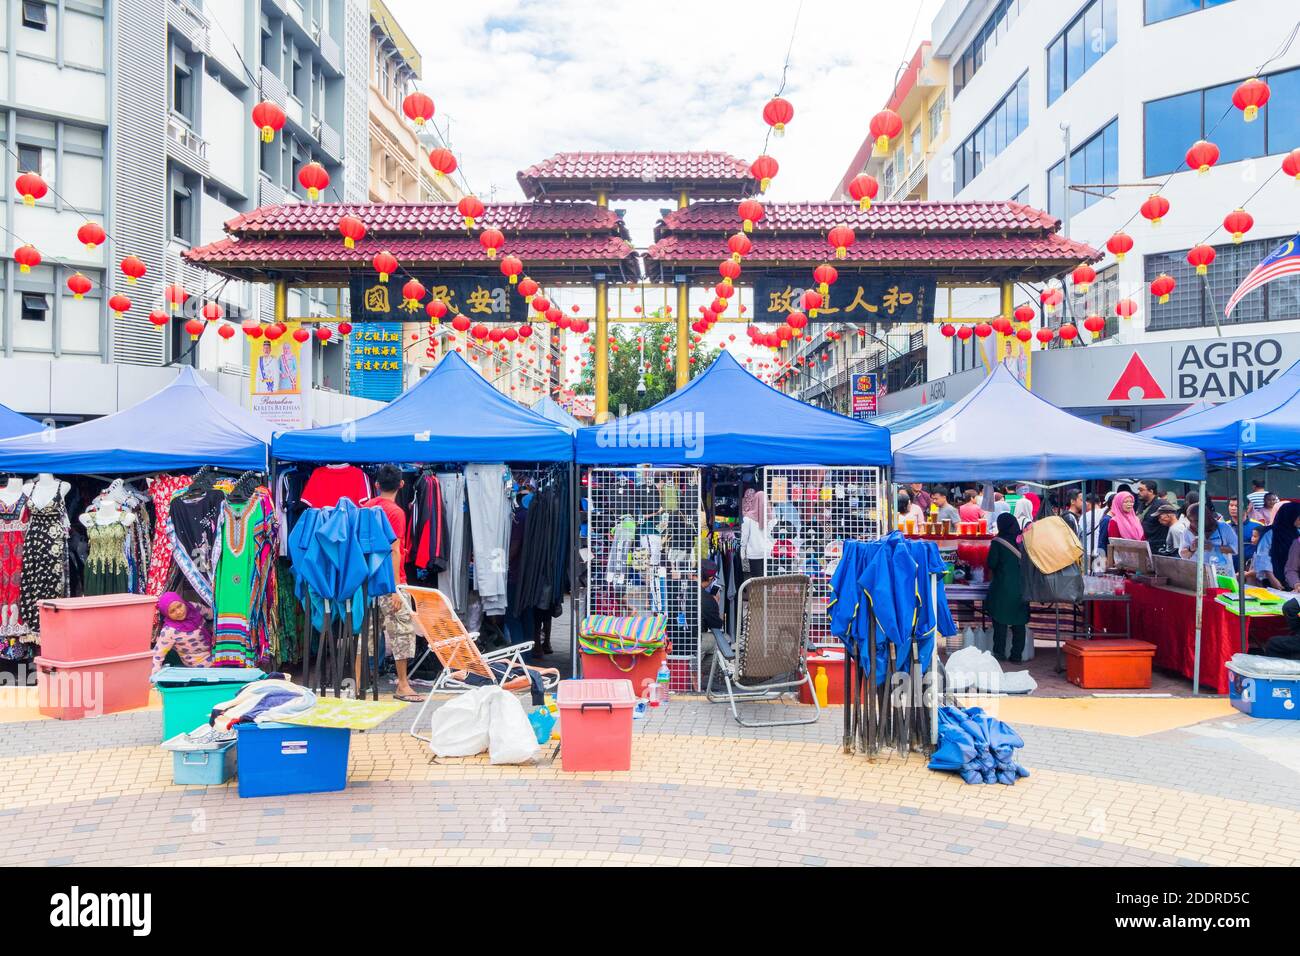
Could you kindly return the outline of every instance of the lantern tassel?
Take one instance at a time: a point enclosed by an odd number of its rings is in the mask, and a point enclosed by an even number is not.
[[[1199,275],[1208,275],[1208,266],[1203,264],[1196,266],[1196,273]]]
[[[486,251],[488,258],[496,258],[496,248],[488,248]]]
[[[265,143],[269,143],[273,142],[274,136],[274,129],[270,126],[264,126],[261,128],[262,140]]]
[[[355,247],[355,240],[351,237],[344,237],[344,244],[345,248],[351,249]]]
[[[828,294],[828,284],[824,282],[819,284],[819,292],[824,296]]]
[[[760,182],[760,192],[765,192],[770,185],[771,179],[767,177],[763,177]]]
[[[753,224],[751,220],[746,219],[743,223],[743,231],[746,233],[752,233],[753,229]]]
[[[36,201],[34,196],[30,194],[26,194],[23,198],[24,205],[30,206],[34,206]]]
[[[871,198],[864,196],[859,201],[859,207],[861,211],[868,211],[871,205]]]
[[[319,197],[319,190],[315,187],[308,187],[308,198],[313,201],[317,200]]]
[[[132,285],[136,284],[137,280],[135,276],[127,276],[127,283]],[[23,267],[23,271],[27,271],[27,267]]]
[[[845,259],[847,255],[847,248],[842,246],[836,248],[835,253],[836,258],[841,259]]]
[[[1244,122],[1252,122],[1257,118],[1259,110],[1258,106],[1254,105],[1248,105],[1244,111]]]
[[[509,275],[509,283],[512,285],[518,284],[517,283],[518,278],[517,275]]]
[[[876,138],[875,145],[875,156],[885,156],[888,152],[890,137],[881,135]]]
[[[1127,253],[1120,252],[1115,254],[1116,262],[1123,262]]]
[[[1165,304],[1169,302],[1170,296],[1167,294],[1160,296],[1158,300],[1158,304]]]
[[[30,268],[27,264],[23,264],[19,266],[22,273],[30,273]]]

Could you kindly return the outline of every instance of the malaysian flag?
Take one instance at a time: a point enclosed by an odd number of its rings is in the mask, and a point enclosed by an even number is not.
[[[1227,303],[1225,310],[1225,317],[1230,317],[1235,306],[1248,294],[1255,289],[1283,276],[1300,274],[1300,234],[1283,243],[1252,270],[1233,293]]]

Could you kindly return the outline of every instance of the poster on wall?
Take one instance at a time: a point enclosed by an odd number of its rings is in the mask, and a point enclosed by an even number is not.
[[[865,420],[876,416],[878,409],[878,373],[874,372],[853,374],[852,379],[851,411],[852,417],[858,420]]]
[[[277,431],[303,428],[305,423],[302,383],[305,375],[303,345],[294,338],[294,334],[300,327],[299,323],[286,323],[286,332],[274,342],[263,338],[252,341],[252,355],[250,381],[250,410]]]
[[[391,401],[402,392],[404,385],[403,336],[401,323],[376,322],[355,326],[351,336],[349,392],[354,396],[380,401]]]

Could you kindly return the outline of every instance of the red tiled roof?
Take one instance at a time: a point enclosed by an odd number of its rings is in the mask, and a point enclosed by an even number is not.
[[[345,267],[369,268],[373,255],[388,250],[406,268],[417,268],[428,263],[469,263],[495,269],[494,260],[488,260],[477,238],[462,237],[437,238],[398,238],[382,241],[363,240],[353,249],[346,249],[340,239],[315,237],[289,238],[273,237],[226,238],[182,253],[185,259],[198,265],[217,268],[226,265],[264,265],[269,268],[298,263],[328,263]],[[620,262],[634,254],[632,247],[622,238],[614,236],[574,237],[523,236],[509,243],[506,250],[527,262],[570,260]]]
[[[1039,237],[948,236],[918,237],[906,236],[859,238],[844,260],[833,259],[833,251],[825,239],[809,237],[754,237],[752,250],[744,261],[755,263],[829,261],[836,265],[859,263],[892,263],[957,262],[968,263],[1048,260],[1053,263],[1068,262],[1072,264],[1094,258],[1096,250],[1053,233]],[[648,251],[649,259],[665,261],[719,261],[728,255],[725,244],[717,238],[673,235],[656,242]]]
[[[464,220],[453,203],[292,203],[283,205],[261,207],[233,218],[225,224],[226,232],[234,234],[280,234],[284,233],[337,235],[338,219],[345,214],[356,216],[366,224],[368,235],[385,235],[438,233],[465,234]],[[627,234],[615,211],[589,203],[488,203],[481,222],[507,232],[614,232],[626,238]]]
[[[715,151],[686,152],[621,151],[617,152],[573,152],[559,153],[518,173],[517,178],[526,196],[533,199],[585,194],[604,189],[618,198],[671,198],[681,189],[689,189],[694,196],[723,198],[750,195],[758,185],[749,172],[749,163],[727,153]]]
[[[1060,226],[1059,221],[1042,210],[1011,201],[946,202],[942,201],[876,202],[865,212],[854,202],[764,203],[764,218],[754,224],[754,237],[777,231],[788,233],[823,233],[842,223],[851,226],[859,236],[873,234],[957,234],[962,235],[1015,233],[1044,234],[1055,232]],[[680,232],[735,231],[740,224],[735,202],[699,202],[669,213],[656,228],[656,239]]]

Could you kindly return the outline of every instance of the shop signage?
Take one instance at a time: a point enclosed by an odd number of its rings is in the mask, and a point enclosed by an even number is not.
[[[523,299],[503,276],[442,276],[414,275],[426,289],[426,295],[414,309],[408,309],[403,300],[403,286],[413,275],[398,272],[390,276],[388,282],[379,282],[377,274],[353,275],[350,282],[352,323],[414,321],[427,321],[424,306],[434,298],[444,301],[449,307],[448,319],[459,312],[475,322],[502,322],[521,323],[527,321],[527,307]]]
[[[873,272],[850,272],[841,270],[837,280],[829,289],[826,300],[815,316],[808,315],[810,323],[846,322],[860,325],[928,322],[932,317],[936,283],[935,276],[911,273],[897,274]],[[792,311],[803,311],[801,300],[811,281],[811,269],[806,274],[760,274],[755,281],[755,322],[780,323]]]
[[[380,401],[391,401],[403,391],[403,327],[399,322],[357,325],[351,335],[349,393],[355,396]]]
[[[851,407],[852,417],[858,420],[863,420],[876,416],[878,409],[878,373],[874,372],[856,373],[852,377],[852,384]]]
[[[310,349],[304,353],[301,344],[294,339],[293,334],[300,327],[300,323],[290,322],[286,324],[286,332],[273,342],[266,338],[251,340],[250,411],[278,431],[304,428],[305,423],[302,381],[309,376]]]

